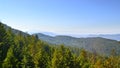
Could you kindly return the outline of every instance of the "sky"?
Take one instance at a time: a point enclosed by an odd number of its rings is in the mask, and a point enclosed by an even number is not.
[[[107,34],[115,34],[120,33],[120,0],[0,0],[0,21],[16,29],[18,29],[22,31],[30,33],[49,32],[57,33],[62,34]]]

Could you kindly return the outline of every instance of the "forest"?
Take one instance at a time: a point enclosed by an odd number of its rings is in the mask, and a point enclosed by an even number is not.
[[[71,47],[65,46],[61,44],[62,45],[55,45],[49,44],[41,40],[39,40],[37,35],[23,35],[22,33],[16,34],[13,33],[11,29],[5,29],[4,25],[1,22],[0,24],[0,68],[120,68],[120,57],[118,54],[116,57],[115,53],[116,54],[114,50],[111,51],[111,55],[109,56],[102,56],[96,53],[92,53],[85,50],[86,49],[82,49],[75,47]]]

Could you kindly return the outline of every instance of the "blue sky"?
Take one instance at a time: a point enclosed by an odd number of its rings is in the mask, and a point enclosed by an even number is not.
[[[95,33],[99,34],[110,33],[120,33],[120,0],[0,0],[0,21],[12,27],[23,31],[26,32],[32,33],[33,32],[52,32],[62,34],[84,34],[91,34]]]

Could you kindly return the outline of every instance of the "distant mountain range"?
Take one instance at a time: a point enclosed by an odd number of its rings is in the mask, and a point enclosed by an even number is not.
[[[50,44],[54,44],[58,45],[63,44],[66,46],[75,47],[83,48],[91,52],[97,53],[103,55],[110,55],[110,54],[113,49],[117,52],[115,53],[120,55],[120,42],[118,42],[118,41],[104,38],[101,38],[103,37],[107,37],[106,36],[107,35],[99,35],[102,36],[102,37],[97,37],[98,35],[97,36],[95,35],[90,35],[90,37],[84,38],[79,38],[68,36],[61,35],[63,36],[59,35],[58,36],[54,35],[54,36],[45,35],[45,32],[44,34],[40,33],[37,33],[32,35],[37,35],[39,39],[44,41]],[[12,28],[4,24],[3,24],[6,29],[6,30],[11,29],[13,30],[11,31],[15,34],[21,34],[25,36],[27,36],[30,34],[17,30]],[[108,34],[107,38],[108,36],[109,38],[112,37],[112,38],[115,37],[117,37],[115,38],[116,40],[117,38],[118,35],[118,39],[119,41],[120,37],[119,39],[119,34],[116,36],[115,34],[115,36],[111,35],[109,36]],[[48,34],[47,32],[46,34]],[[49,34],[51,34],[50,32]]]
[[[33,35],[38,35],[39,39],[40,39],[51,44],[55,44],[58,45],[63,44],[67,46],[76,47],[83,48],[91,52],[100,53],[98,54],[105,55],[110,55],[110,53],[113,49],[118,53],[116,54],[120,54],[120,43],[118,41],[104,38],[99,37],[95,37],[83,38],[77,38],[69,36],[56,36],[54,37],[46,35],[41,33],[38,33]]]
[[[87,37],[100,37],[110,39],[116,40],[120,41],[120,34],[101,34],[97,35],[90,35]]]
[[[82,38],[95,37],[100,37],[104,38],[109,39],[120,41],[120,34],[63,34],[63,36],[70,36],[78,38]],[[49,32],[40,32],[40,33],[50,36],[56,36],[60,35],[60,34]]]

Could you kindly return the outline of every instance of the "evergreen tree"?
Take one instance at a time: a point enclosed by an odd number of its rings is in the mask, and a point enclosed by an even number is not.
[[[6,30],[1,22],[0,23],[0,66],[2,66],[1,63],[2,65],[3,61],[5,58],[7,54],[7,52],[11,43],[10,44],[10,40],[8,34],[7,35]]]
[[[13,47],[11,47],[8,51],[7,56],[4,61],[3,66],[5,68],[16,68],[17,67],[17,63],[18,61],[16,57],[14,56]]]

